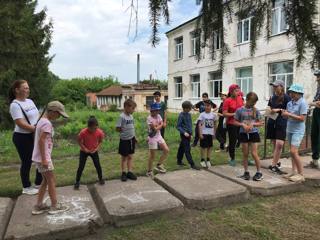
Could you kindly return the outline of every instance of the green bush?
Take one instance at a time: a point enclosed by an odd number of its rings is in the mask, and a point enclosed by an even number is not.
[[[108,109],[108,112],[118,112],[118,106],[115,104],[111,104]]]

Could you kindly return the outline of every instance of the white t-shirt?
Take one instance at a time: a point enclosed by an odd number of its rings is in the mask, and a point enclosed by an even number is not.
[[[199,117],[198,120],[202,122],[200,123],[203,124],[202,130],[202,134],[207,135],[214,135],[214,122],[216,121],[217,115],[215,113],[211,112],[210,113],[202,112]]]
[[[27,116],[31,124],[31,125],[35,125],[39,117],[39,112],[33,101],[31,99],[27,99],[24,101],[14,100],[10,105],[10,113],[11,115],[13,120],[21,119],[25,119],[24,115],[20,107],[17,103],[19,103]],[[30,131],[20,128],[19,126],[15,124],[15,127],[14,132],[23,133],[31,133]]]

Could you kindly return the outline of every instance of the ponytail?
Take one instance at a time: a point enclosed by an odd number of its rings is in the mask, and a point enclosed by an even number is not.
[[[25,80],[15,80],[12,84],[10,88],[9,87],[8,98],[10,104],[16,97],[16,93],[15,91],[18,87],[19,89],[21,85],[25,83],[27,83],[27,81]]]

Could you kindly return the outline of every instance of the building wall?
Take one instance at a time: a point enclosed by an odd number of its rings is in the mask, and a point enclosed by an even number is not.
[[[312,100],[315,84],[313,73],[310,67],[308,59],[297,68],[296,63],[294,49],[294,39],[286,37],[286,34],[281,34],[274,36],[267,42],[265,36],[260,37],[257,41],[257,49],[253,57],[250,56],[250,44],[237,44],[237,22],[235,21],[229,25],[225,19],[226,33],[225,38],[230,50],[230,54],[226,56],[224,70],[222,77],[223,91],[227,91],[229,85],[236,82],[236,69],[239,68],[252,66],[253,87],[253,91],[257,93],[259,97],[259,101],[257,105],[259,109],[265,108],[270,95],[269,76],[269,64],[274,62],[293,61],[294,65],[293,76],[293,82],[302,83],[306,92],[305,96],[309,102]],[[202,58],[199,63],[191,53],[191,41],[190,34],[195,28],[195,21],[183,26],[167,34],[168,40],[168,106],[170,111],[180,111],[182,102],[188,100],[195,103],[201,99],[192,97],[191,92],[190,75],[196,74],[200,74],[200,93],[209,92],[208,85],[209,72],[215,71],[219,70],[218,61],[212,61],[208,53],[208,49],[204,49]],[[183,35],[183,58],[180,60],[175,60],[175,39]],[[175,98],[175,88],[174,77],[182,77],[183,85],[183,98]],[[219,105],[220,99],[212,99]]]

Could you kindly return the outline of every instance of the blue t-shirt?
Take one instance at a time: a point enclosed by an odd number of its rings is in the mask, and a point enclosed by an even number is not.
[[[288,102],[292,101],[291,100],[291,98],[286,94],[284,94],[284,97],[282,102],[280,104],[279,101],[278,96],[274,94],[270,99],[268,103],[268,106],[273,109],[276,108],[282,109],[286,109],[287,107]],[[270,117],[268,120],[268,124],[275,124],[277,129],[278,128],[285,129],[287,124],[287,118],[283,118],[281,115],[281,111],[276,119],[276,120],[271,119]]]
[[[249,125],[257,121],[261,120],[261,112],[260,114],[259,110],[255,109],[255,114],[253,108],[247,108],[244,106],[240,108],[235,112],[235,114],[234,119],[242,123],[245,123]],[[259,132],[259,131],[257,127],[253,127],[251,131],[247,133],[252,133]],[[240,133],[246,133],[243,128],[244,127],[240,127]]]
[[[306,102],[302,96],[299,100],[295,101],[291,100],[287,105],[287,111],[293,114],[298,115],[307,115],[308,107],[307,103]],[[305,130],[305,123],[304,121],[300,121],[290,118],[288,118],[287,127],[287,132],[292,133],[297,133],[304,134]]]

